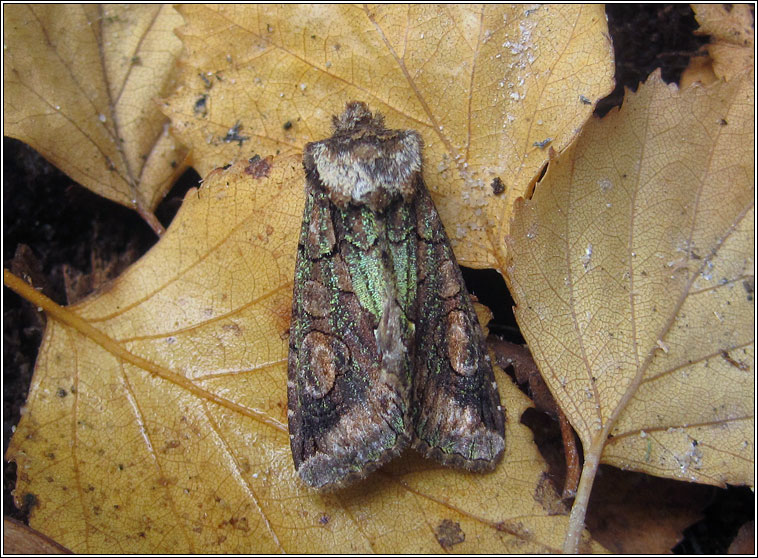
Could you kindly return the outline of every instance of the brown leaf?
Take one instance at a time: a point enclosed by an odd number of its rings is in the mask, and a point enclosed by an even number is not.
[[[196,4],[179,7],[187,23],[178,31],[188,51],[186,64],[195,70],[184,72],[181,89],[167,100],[165,109],[179,138],[193,149],[194,163],[202,175],[232,157],[301,152],[305,143],[330,136],[331,116],[342,111],[347,101],[360,99],[385,115],[389,128],[414,128],[424,137],[424,175],[462,265],[504,268],[505,246],[513,200],[524,194],[548,158],[547,145],[558,151],[568,146],[591,113],[594,102],[612,89],[612,52],[602,6],[548,5],[537,7],[490,5],[383,5],[374,7],[278,5],[254,6],[209,6]]]
[[[730,545],[728,551],[729,554],[751,554],[755,549],[755,524],[754,520],[746,523],[741,526],[735,538]]]
[[[15,5],[4,6],[4,132],[28,143],[74,180],[100,195],[124,205],[136,208],[153,226],[161,227],[151,214],[182,169],[186,154],[169,135],[155,99],[168,93],[177,54],[182,46],[172,31],[182,20],[172,7],[155,5],[104,6],[90,5]]]
[[[532,399],[536,409],[549,415],[559,422],[563,446],[563,460],[565,464],[565,480],[562,492],[562,497],[567,500],[574,496],[579,480],[581,469],[579,454],[575,433],[564,413],[555,401],[539,371],[537,365],[527,347],[502,340],[490,335],[488,339],[488,345],[495,355],[495,362],[504,369],[512,366],[517,383],[521,386],[528,385],[528,392]]]
[[[12,518],[3,517],[3,553],[9,555],[29,555],[42,554],[46,555],[55,554],[72,554],[69,550],[61,546],[54,541]]]
[[[103,292],[65,310],[24,291],[50,315],[26,408],[6,455],[18,465],[17,501],[34,494],[30,524],[76,552],[199,553],[253,553],[440,552],[440,536],[456,553],[557,552],[568,519],[552,513],[559,496],[542,482],[545,466],[532,441],[532,433],[518,421],[530,402],[499,369],[496,375],[507,414],[506,457],[493,474],[477,474],[445,468],[410,451],[368,479],[348,489],[322,495],[302,485],[294,471],[286,426],[286,364],[294,259],[303,203],[303,172],[299,155],[240,162],[212,172],[199,190],[190,190],[178,215],[158,244]],[[18,290],[24,288],[6,275],[6,283]],[[594,542],[585,548],[600,551]]]
[[[628,94],[622,109],[588,126],[576,146],[550,166],[532,201],[520,204],[514,221],[511,243],[513,253],[509,274],[519,325],[553,394],[566,413],[583,442],[586,460],[601,456],[604,463],[657,475],[712,484],[754,484],[754,268],[753,82],[751,73],[710,87],[691,87],[684,91],[664,85],[656,73],[636,94]]]
[[[619,554],[668,554],[683,539],[684,530],[702,518],[704,509],[713,497],[713,489],[707,486],[690,484],[624,471],[610,467],[601,467],[593,491],[587,518],[587,526],[593,536],[613,552]]]

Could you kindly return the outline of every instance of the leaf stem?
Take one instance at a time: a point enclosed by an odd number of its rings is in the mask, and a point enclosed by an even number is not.
[[[160,237],[165,233],[165,229],[157,218],[154,213],[148,210],[139,202],[137,202],[134,207],[138,213],[142,218],[148,224],[158,237]]]
[[[93,326],[84,319],[66,307],[61,306],[4,268],[4,284],[12,290],[39,308],[45,311],[48,317],[73,328],[120,359],[185,389],[197,397],[211,401],[221,406],[273,427],[287,433],[287,427],[279,421],[259,411],[246,407],[199,387],[186,377],[143,358],[128,351],[123,345]]]
[[[570,514],[568,527],[562,551],[567,554],[577,554],[580,540],[585,524],[585,520],[589,499],[596,474],[599,466],[600,458],[607,435],[604,429],[593,441],[588,452],[585,452],[585,459],[574,502]]]

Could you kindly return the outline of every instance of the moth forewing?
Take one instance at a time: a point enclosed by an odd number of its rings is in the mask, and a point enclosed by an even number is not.
[[[386,130],[381,115],[372,115],[365,104],[353,102],[334,121],[334,136],[305,146],[304,163],[306,175],[306,201],[296,264],[288,377],[289,430],[295,467],[305,483],[317,488],[335,488],[368,474],[399,454],[412,440],[414,447],[442,462],[477,470],[491,469],[502,455],[504,444],[504,419],[481,330],[448,240],[421,176],[421,137],[411,130]]]
[[[416,210],[419,217],[418,268],[423,271],[418,282],[417,302],[416,345],[425,349],[417,352],[414,366],[413,415],[414,432],[413,447],[443,463],[477,471],[492,470],[504,453],[504,416],[491,364],[480,325],[448,239],[433,203],[426,189],[420,184],[416,196]]]

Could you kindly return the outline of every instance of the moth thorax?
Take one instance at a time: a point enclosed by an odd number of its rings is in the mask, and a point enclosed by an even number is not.
[[[387,138],[371,135],[358,140],[328,140],[309,144],[306,150],[306,166],[313,164],[321,182],[328,192],[332,202],[342,208],[351,203],[357,205],[368,205],[375,210],[383,209],[394,199],[401,197],[406,200],[411,199],[415,190],[415,183],[421,172],[421,138],[414,132],[397,132]]]

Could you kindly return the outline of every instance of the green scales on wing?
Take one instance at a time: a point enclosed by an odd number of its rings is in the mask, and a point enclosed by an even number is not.
[[[305,146],[304,163],[306,174],[306,201],[296,265],[288,376],[288,414],[291,444],[296,469],[307,484],[317,488],[334,488],[367,475],[400,453],[408,445],[441,462],[474,470],[492,470],[504,451],[504,418],[481,328],[441,222],[421,176],[421,137],[412,130],[386,130],[381,116],[371,114],[363,103],[349,103],[344,113],[335,119],[334,136]]]

